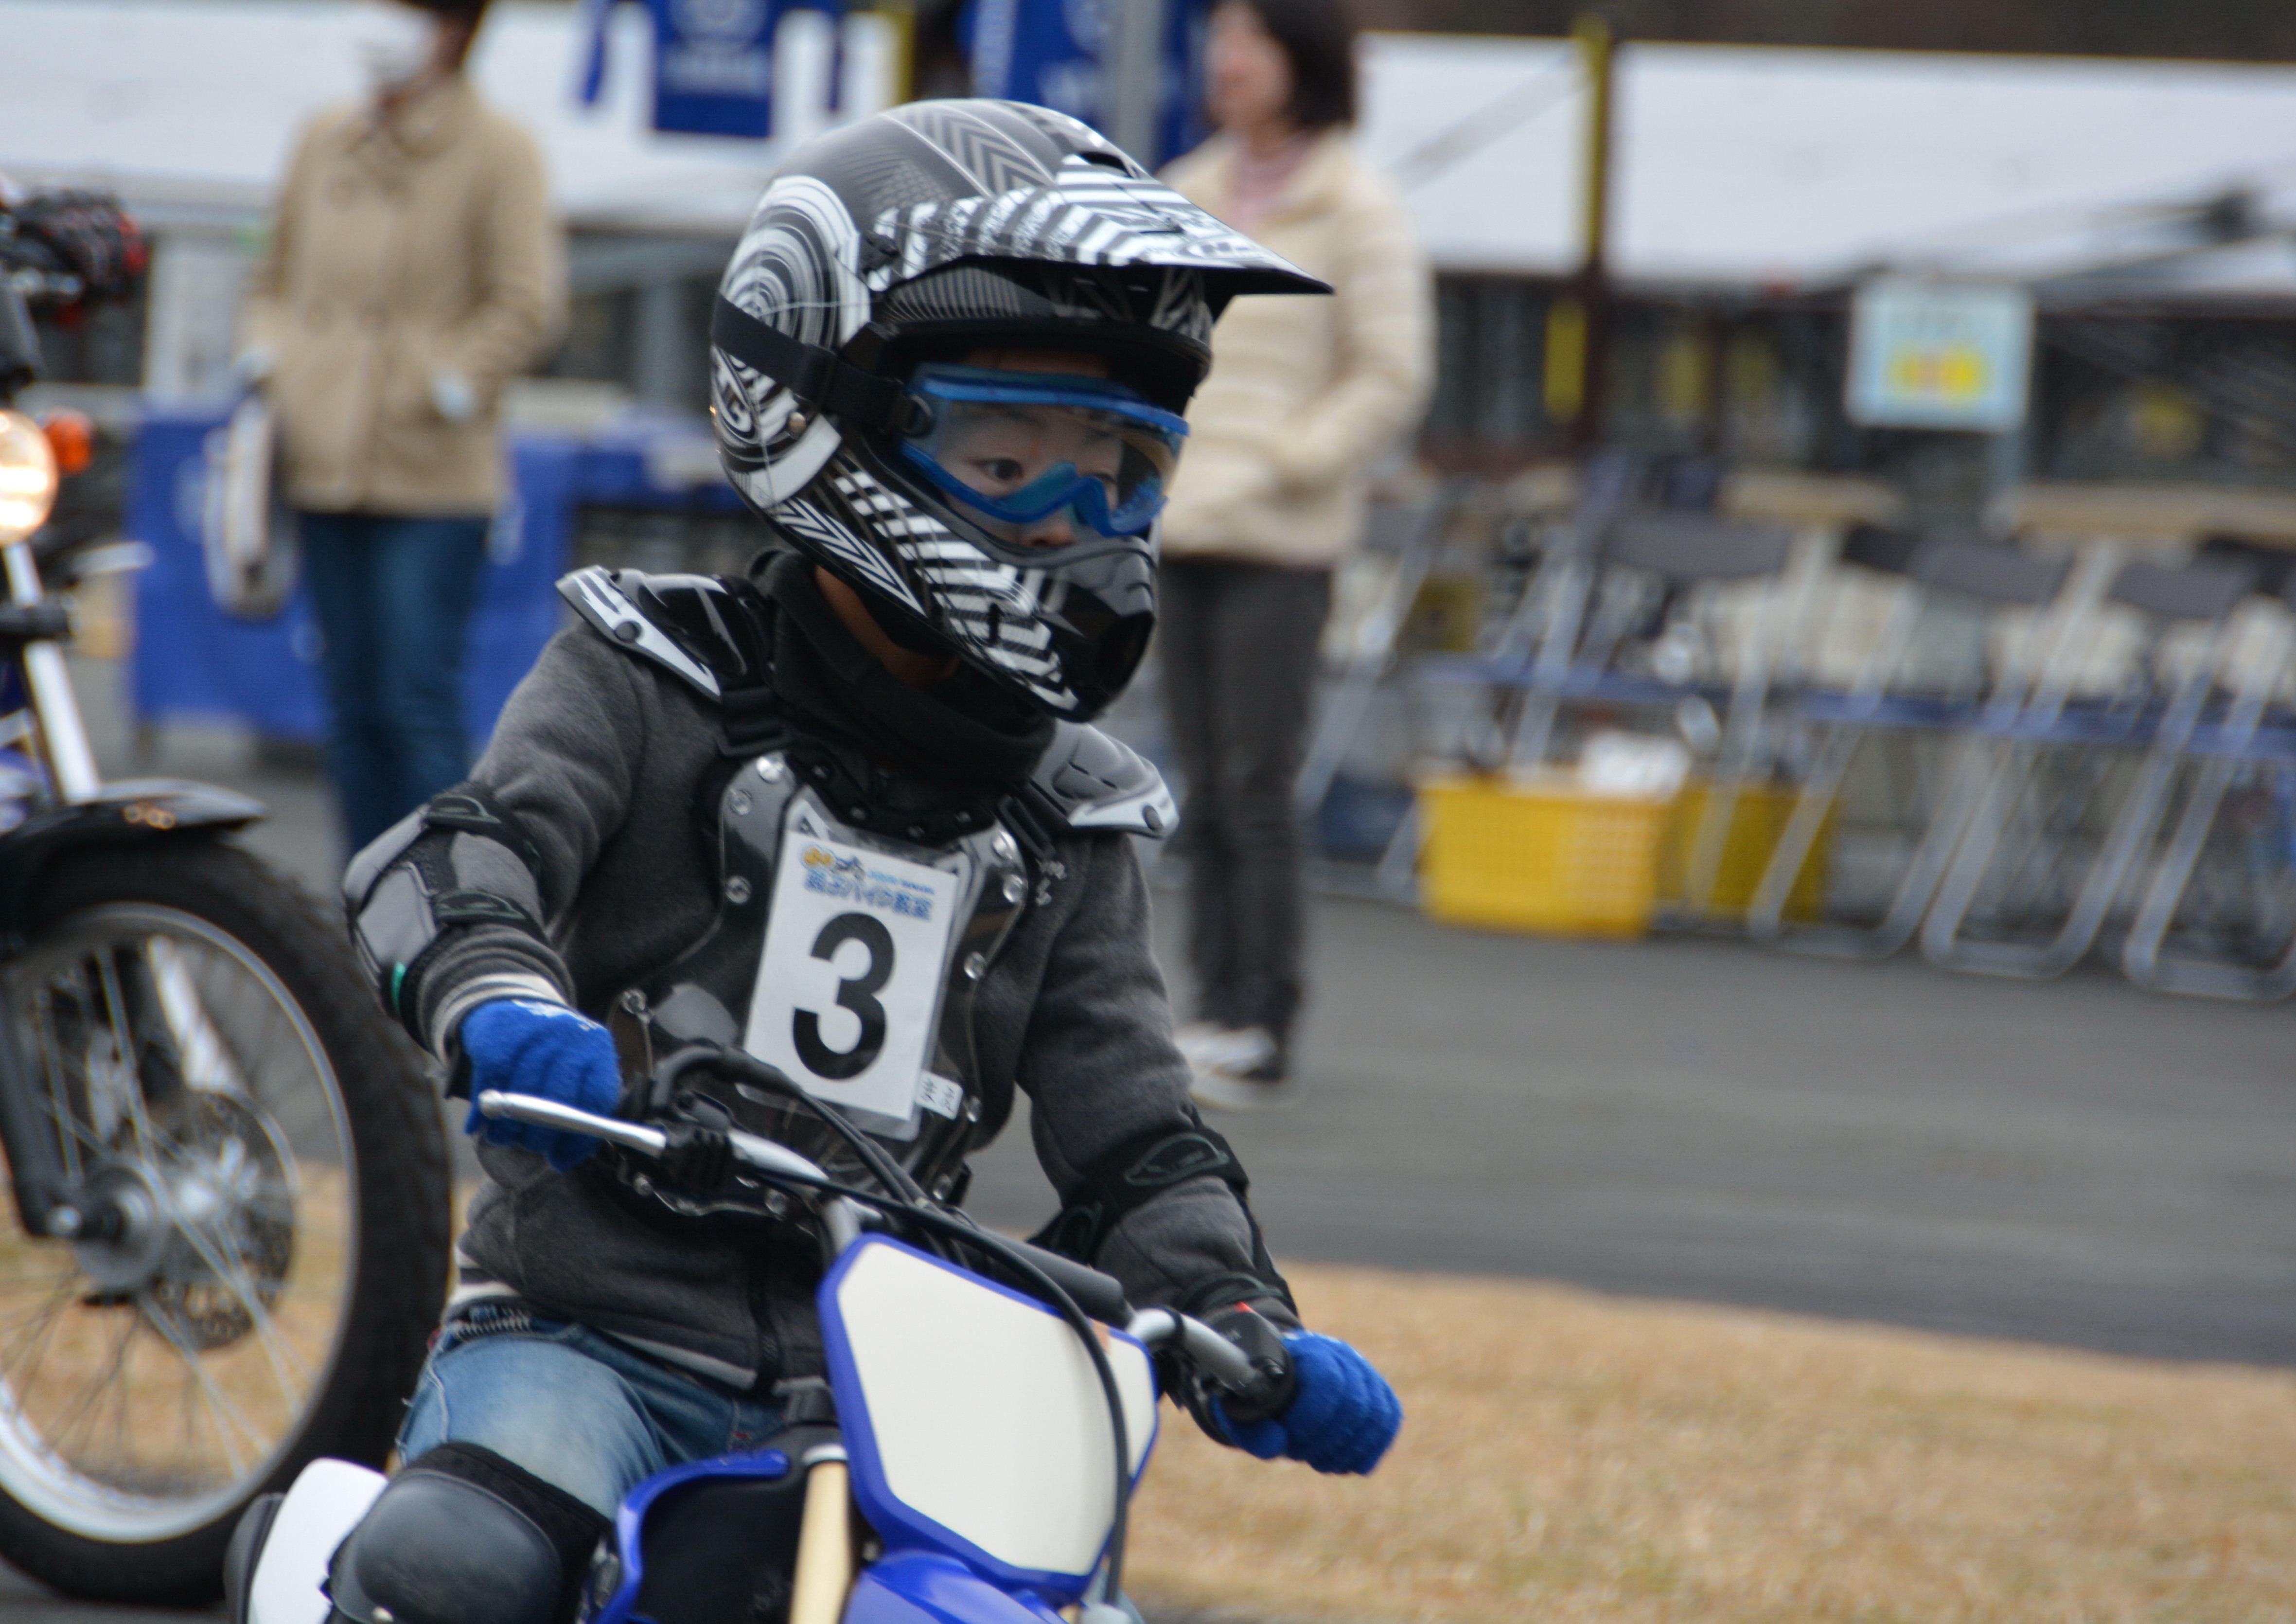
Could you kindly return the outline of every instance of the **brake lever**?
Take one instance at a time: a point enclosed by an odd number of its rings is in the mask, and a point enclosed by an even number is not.
[[[1240,1402],[1250,1402],[1270,1382],[1279,1379],[1284,1386],[1283,1401],[1289,1402],[1290,1361],[1278,1338],[1274,1349],[1275,1371],[1262,1371],[1261,1361],[1213,1326],[1168,1308],[1152,1308],[1136,1312],[1127,1326],[1128,1333],[1153,1349],[1175,1349],[1224,1392]]]
[[[1278,1415],[1289,1407],[1297,1390],[1292,1357],[1277,1325],[1247,1306],[1239,1304],[1214,1316],[1206,1329],[1244,1356],[1250,1367],[1250,1375],[1242,1382],[1220,1382],[1226,1390],[1223,1407],[1229,1419],[1239,1424],[1249,1424]]]

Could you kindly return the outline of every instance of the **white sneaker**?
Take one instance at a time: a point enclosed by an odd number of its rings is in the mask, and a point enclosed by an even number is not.
[[[1191,1095],[1200,1103],[1214,1109],[1242,1111],[1266,1110],[1289,1103],[1292,1091],[1284,1079],[1268,1075],[1280,1062],[1280,1047],[1271,1032],[1261,1027],[1231,1029],[1200,1021],[1176,1032],[1175,1038],[1193,1075]]]
[[[1197,1078],[1213,1074],[1242,1075],[1266,1065],[1276,1058],[1277,1047],[1272,1034],[1263,1028],[1232,1029],[1210,1022],[1193,1022],[1175,1031],[1174,1043]]]
[[[1231,1029],[1212,1021],[1195,1021],[1176,1027],[1173,1036],[1175,1045],[1193,1072],[1202,1069],[1199,1057],[1210,1046],[1225,1042]]]
[[[1238,1112],[1261,1112],[1286,1109],[1297,1103],[1299,1084],[1290,1079],[1260,1079],[1215,1072],[1197,1077],[1191,1089],[1192,1097],[1199,1105],[1214,1110]]]

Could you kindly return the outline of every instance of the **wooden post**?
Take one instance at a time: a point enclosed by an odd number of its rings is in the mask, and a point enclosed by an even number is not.
[[[1571,283],[1550,308],[1547,333],[1546,402],[1550,416],[1569,425],[1570,450],[1583,456],[1600,442],[1605,406],[1611,324],[1606,260],[1613,119],[1614,39],[1607,22],[1592,12],[1581,18],[1572,29],[1587,90],[1582,181],[1582,260]]]

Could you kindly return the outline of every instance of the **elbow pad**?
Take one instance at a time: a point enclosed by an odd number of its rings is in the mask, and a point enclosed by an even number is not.
[[[504,926],[532,939],[549,964],[556,959],[541,921],[547,913],[541,889],[539,852],[512,816],[476,786],[466,783],[443,792],[388,830],[354,859],[345,876],[344,898],[359,960],[390,1013],[427,1047],[428,1037],[420,1025],[422,979],[443,947],[463,926]]]

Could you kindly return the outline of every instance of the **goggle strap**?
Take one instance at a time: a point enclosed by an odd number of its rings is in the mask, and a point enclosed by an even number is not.
[[[921,427],[927,409],[900,384],[849,365],[830,349],[799,340],[750,315],[720,295],[716,300],[711,321],[711,341],[716,347],[785,388],[802,404],[833,414],[856,426],[906,433]]]

